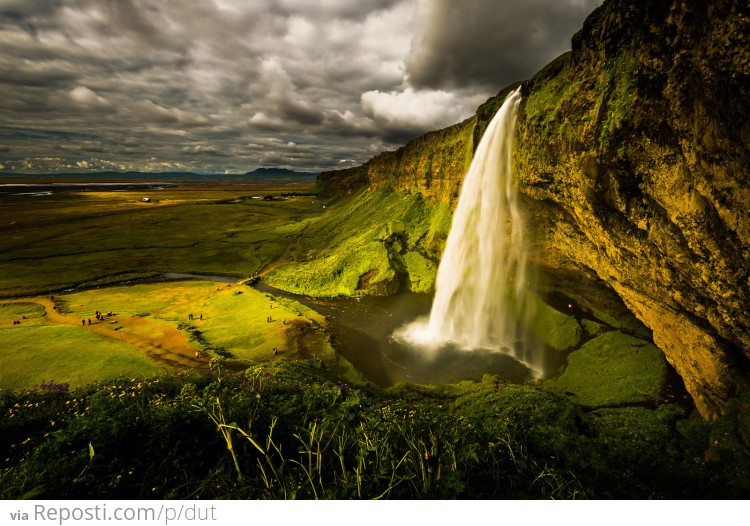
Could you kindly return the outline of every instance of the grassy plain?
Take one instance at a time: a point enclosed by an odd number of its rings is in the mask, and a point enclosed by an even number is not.
[[[302,189],[288,186],[274,189],[229,186],[221,188],[203,187],[170,188],[145,194],[141,192],[93,192],[67,193],[30,197],[3,197],[3,205],[0,209],[0,228],[4,233],[4,241],[0,248],[0,297],[22,296],[61,290],[69,287],[100,285],[169,272],[213,274],[241,277],[256,273],[283,254],[298,232],[293,226],[303,218],[314,217],[324,209],[314,196],[300,196],[284,199],[280,194]],[[277,196],[276,200],[252,199],[262,194]],[[152,200],[149,204],[140,200],[147,194]]]
[[[75,387],[82,387],[105,379],[126,375],[151,375],[164,372],[164,367],[143,355],[140,349],[126,343],[112,340],[81,327],[66,325],[49,325],[38,323],[31,325],[23,323],[21,325],[0,327],[0,361],[2,368],[0,375],[0,389],[22,389],[52,381],[67,383]]]

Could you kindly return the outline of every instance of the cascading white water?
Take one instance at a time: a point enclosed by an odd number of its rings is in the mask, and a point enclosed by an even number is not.
[[[530,368],[534,376],[542,376],[541,368],[535,364],[526,333],[531,315],[531,304],[526,293],[527,277],[527,256],[522,236],[523,224],[512,176],[512,156],[517,109],[521,99],[520,88],[510,93],[484,133],[464,181],[443,256],[438,269],[435,295],[429,320],[415,322],[401,329],[396,336],[419,346],[433,349],[445,345],[454,345],[468,349],[493,349],[506,352]]]

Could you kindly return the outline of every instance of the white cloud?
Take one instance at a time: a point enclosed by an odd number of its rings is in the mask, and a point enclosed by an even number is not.
[[[270,130],[279,129],[283,129],[285,125],[284,121],[280,119],[271,117],[267,115],[263,112],[256,112],[248,121],[250,125],[262,129]]]
[[[178,108],[167,108],[159,105],[150,100],[137,102],[133,106],[133,111],[142,117],[153,122],[170,123],[180,124],[186,126],[202,126],[209,123],[208,119],[201,115],[196,115]]]
[[[361,98],[363,112],[370,117],[379,125],[386,126],[392,128],[401,127],[409,129],[422,129],[426,130],[437,129],[455,123],[468,116],[469,111],[459,99],[453,93],[437,90],[416,91],[409,87],[400,92],[393,91],[386,93],[378,91],[369,91],[363,94]]]
[[[95,92],[85,86],[78,86],[67,92],[58,92],[51,94],[48,100],[49,105],[56,109],[65,110],[91,111],[98,112],[108,112],[113,110],[112,106],[108,100],[100,96]]]

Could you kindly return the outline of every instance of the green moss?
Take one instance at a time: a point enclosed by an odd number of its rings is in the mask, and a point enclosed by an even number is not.
[[[618,331],[613,331],[604,334],[586,343],[579,349],[570,354],[566,369],[559,378],[548,381],[547,385],[572,393],[576,402],[586,406],[597,407],[609,405],[634,403],[657,400],[665,387],[667,366],[663,353],[652,344]]]
[[[581,319],[580,323],[586,336],[591,337],[597,336],[604,330],[605,326],[601,324],[591,320],[585,319]]]
[[[532,294],[534,309],[534,318],[531,326],[533,333],[553,349],[560,351],[570,350],[580,344],[582,333],[581,327],[574,317],[565,314],[548,305],[537,296]]]
[[[615,58],[607,67],[609,88],[605,94],[606,100],[599,135],[599,147],[603,150],[609,147],[610,142],[615,138],[618,130],[627,117],[634,99],[634,93],[636,85],[636,76],[638,65],[638,60],[635,54],[623,53]]]
[[[434,287],[437,269],[436,264],[415,252],[408,252],[404,257],[409,280],[409,290],[420,293],[426,293],[431,291]]]
[[[328,296],[370,294],[379,295],[392,294],[398,291],[403,282],[412,290],[428,292],[434,281],[436,266],[432,260],[436,258],[450,226],[450,213],[447,206],[429,204],[418,194],[381,189],[376,191],[363,190],[328,204],[324,213],[318,218],[310,222],[298,240],[297,261],[278,267],[266,277],[270,285],[292,292],[316,296]]]

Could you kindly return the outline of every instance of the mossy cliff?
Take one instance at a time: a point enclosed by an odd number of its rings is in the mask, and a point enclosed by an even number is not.
[[[459,195],[463,176],[470,164],[475,144],[474,139],[477,117],[473,116],[460,123],[447,128],[429,133],[413,140],[398,150],[384,152],[374,157],[361,166],[345,170],[321,173],[317,183],[326,196],[346,193],[352,189],[368,185],[374,190],[386,188],[411,192],[418,191],[429,203],[454,204]]]
[[[524,103],[518,129],[518,147],[515,158],[518,186],[527,198],[538,263],[553,262],[557,267],[591,270],[615,290],[634,314],[653,330],[654,340],[684,380],[703,416],[717,416],[731,396],[747,389],[746,367],[750,352],[750,262],[750,177],[746,168],[750,165],[750,11],[746,3],[723,1],[668,1],[632,2],[612,0],[596,10],[573,40],[573,51],[524,85]]]

